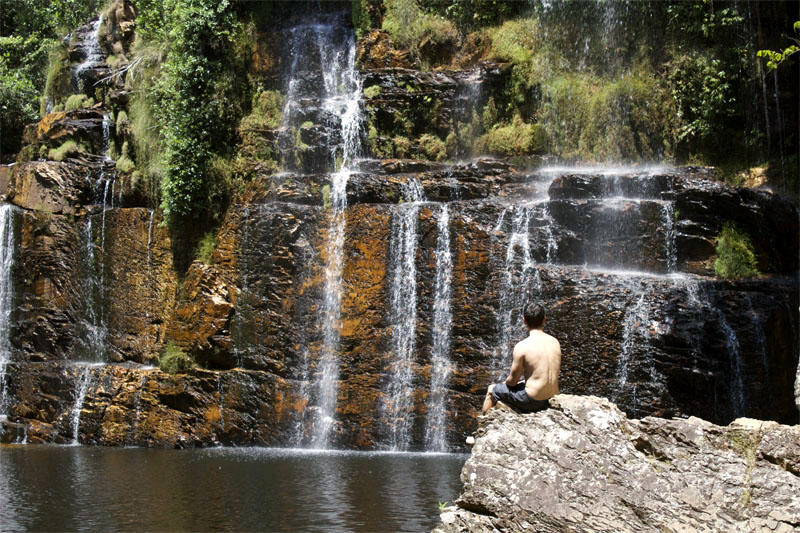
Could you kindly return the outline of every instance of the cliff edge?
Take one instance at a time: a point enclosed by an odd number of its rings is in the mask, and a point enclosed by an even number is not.
[[[740,418],[727,426],[718,426],[697,418],[667,420],[649,417],[631,421],[609,400],[588,396],[558,395],[551,400],[551,408],[534,414],[520,414],[502,405],[481,419],[472,454],[460,474],[464,486],[456,505],[443,510],[437,532],[501,530],[506,531],[793,531],[800,527],[800,427]]]

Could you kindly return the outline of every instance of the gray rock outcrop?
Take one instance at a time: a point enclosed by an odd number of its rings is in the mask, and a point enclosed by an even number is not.
[[[501,405],[481,420],[472,454],[462,470],[463,491],[456,505],[443,511],[437,532],[502,530],[507,531],[794,531],[800,528],[800,427],[740,418],[724,428],[696,418],[666,420],[652,417],[630,421],[614,404],[604,399],[588,396],[559,395],[551,400],[551,408],[537,413],[523,415]]]

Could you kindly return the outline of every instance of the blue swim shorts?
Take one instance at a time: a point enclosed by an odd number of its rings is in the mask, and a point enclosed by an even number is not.
[[[525,383],[521,382],[516,385],[509,387],[504,383],[495,384],[492,394],[493,398],[497,401],[501,401],[518,409],[523,411],[530,412],[540,411],[549,407],[549,400],[537,400],[529,397],[525,390]]]

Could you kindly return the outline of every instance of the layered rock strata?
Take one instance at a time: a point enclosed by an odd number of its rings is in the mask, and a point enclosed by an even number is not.
[[[718,426],[697,418],[667,420],[649,417],[631,421],[614,404],[597,397],[559,395],[550,400],[551,408],[534,414],[520,414],[503,405],[482,418],[471,455],[462,471],[463,490],[457,502],[442,513],[437,533],[487,530],[556,532],[571,531],[794,531],[800,524],[800,427],[740,418],[727,426]]]

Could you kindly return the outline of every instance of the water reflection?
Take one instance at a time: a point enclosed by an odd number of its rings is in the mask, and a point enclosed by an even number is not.
[[[453,501],[460,490],[459,472],[467,456],[451,454],[320,452],[265,449],[155,450],[41,446],[0,446],[0,531],[35,530],[143,530],[198,531],[218,530],[297,531],[419,531],[432,529],[438,521],[438,502]]]

